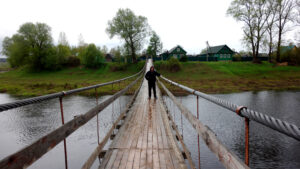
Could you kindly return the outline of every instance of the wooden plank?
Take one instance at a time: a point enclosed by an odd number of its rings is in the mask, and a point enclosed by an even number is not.
[[[154,149],[153,150],[153,168],[158,168],[156,169],[160,168],[159,159],[158,153],[158,149],[156,148]]]
[[[119,169],[125,169],[126,168],[126,164],[129,156],[129,149],[125,149],[122,151],[124,151],[119,167]]]
[[[110,159],[111,155],[112,155],[112,151],[107,151],[104,158],[103,159],[99,167],[99,169],[104,169],[104,168]]]
[[[105,166],[105,169],[111,169],[113,165],[117,155],[118,151],[117,149],[113,150],[112,149],[112,154],[109,159],[109,160]]]
[[[148,169],[152,169],[153,167],[153,161],[152,156],[153,158],[152,151],[152,147],[153,149],[152,142],[153,138],[152,131],[152,110],[151,105],[150,105],[148,111],[148,129],[147,146],[147,159],[146,168]],[[148,102],[150,103],[150,101]]]
[[[133,169],[139,169],[140,165],[141,150],[142,149],[136,149],[135,152],[134,158]]]
[[[134,149],[130,149],[128,159],[126,163],[126,169],[132,169],[133,167],[133,162],[135,154],[135,150]]]
[[[124,149],[118,149],[118,152],[115,160],[113,164],[113,167],[111,168],[117,168],[115,169],[119,168],[119,166],[123,157],[124,151]]]
[[[164,151],[163,149],[159,149],[158,152],[159,157],[159,161],[160,169],[166,169],[167,168],[166,165],[166,161]]]
[[[171,159],[170,151],[165,149],[163,150],[164,152],[164,154],[166,166],[167,169],[173,168],[176,169],[176,168],[173,164],[172,157]]]
[[[147,161],[146,156],[147,150],[145,149],[141,149],[140,162],[140,169],[145,169],[146,167],[146,159]]]
[[[161,110],[161,114],[165,128],[167,137],[170,145],[169,146],[174,150],[174,154],[172,154],[173,156],[177,158],[171,158],[173,159],[173,163],[176,168],[182,168],[186,169],[187,168],[185,164],[185,162],[182,156],[182,154],[179,148],[174,135],[173,135],[169,122],[167,115],[167,114],[162,103],[162,101],[158,102],[160,103]],[[175,162],[179,164],[179,166],[175,166]],[[160,97],[159,99],[161,99]]]

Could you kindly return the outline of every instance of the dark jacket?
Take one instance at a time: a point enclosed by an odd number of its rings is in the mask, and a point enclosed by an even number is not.
[[[146,73],[145,77],[148,81],[148,83],[155,83],[156,81],[156,76],[160,76],[161,75],[154,70],[153,72],[149,71]]]

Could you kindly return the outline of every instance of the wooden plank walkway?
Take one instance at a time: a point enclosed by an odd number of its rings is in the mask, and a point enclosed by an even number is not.
[[[171,129],[167,116],[166,111],[161,100],[161,95],[159,90],[157,87],[157,100],[152,99],[148,100],[148,85],[146,80],[144,80],[139,93],[133,106],[129,112],[122,126],[118,132],[106,154],[99,168],[104,169],[116,168],[123,169],[140,168],[147,169],[152,168],[156,169],[160,168],[164,169],[179,168],[187,168]],[[147,71],[149,68],[152,64],[150,61],[147,65]]]

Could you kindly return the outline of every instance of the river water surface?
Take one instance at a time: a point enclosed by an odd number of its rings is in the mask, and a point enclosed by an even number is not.
[[[36,140],[57,128],[61,126],[61,119],[58,99],[52,100],[7,111],[0,113],[0,160],[11,154],[32,143]],[[257,168],[283,169],[287,168],[300,168],[300,142],[261,125],[255,122],[250,122],[250,168]],[[250,108],[267,114],[272,116],[295,124],[300,127],[300,92],[283,92],[264,91],[260,92],[249,92],[214,95],[240,105],[244,105]],[[244,160],[244,120],[232,112],[208,102],[203,99],[199,98],[199,103],[200,121],[211,128],[222,142],[239,157]],[[95,118],[80,128],[67,138],[67,148],[68,152],[69,168],[80,168],[97,145],[96,118]],[[174,117],[179,128],[180,133],[183,132],[184,140],[191,153],[195,164],[198,165],[197,136],[195,131],[182,116],[182,122],[180,113],[170,101],[167,97],[164,97]],[[69,121],[75,116],[85,112],[95,105],[95,98],[80,96],[69,96],[64,98],[64,110],[65,122]],[[114,102],[113,106],[110,106],[100,113],[99,117],[100,127],[100,139],[103,138],[120,111],[130,100],[130,96],[123,96]],[[61,143],[33,164],[30,168],[45,168],[49,169],[64,168],[64,162],[63,143]],[[201,168],[224,168],[215,156],[208,149],[202,140],[200,140]],[[190,96],[177,97],[190,111],[196,114],[196,96],[188,95]],[[0,94],[0,104],[14,101],[19,99],[6,94]],[[102,96],[99,101],[100,102],[110,96]],[[97,168],[99,162],[95,161],[93,168]]]

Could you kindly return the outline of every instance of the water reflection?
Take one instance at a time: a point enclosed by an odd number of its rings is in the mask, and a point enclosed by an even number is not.
[[[0,113],[0,159],[23,148],[48,133],[61,126],[61,119],[58,99],[54,99],[49,101],[23,107]],[[300,142],[286,136],[255,122],[250,121],[250,168],[275,168],[279,169],[288,168],[300,168]],[[278,118],[282,119],[300,126],[300,92],[280,92],[264,91],[255,93],[249,92],[215,95],[216,96],[230,101],[240,105],[244,105]],[[218,106],[203,99],[199,98],[199,104],[200,120],[214,131],[222,142],[239,157],[244,160],[244,119],[237,116],[232,112]],[[80,168],[85,161],[97,145],[96,118],[95,118],[80,128],[67,138],[68,155],[70,168]],[[182,117],[179,111],[167,97],[164,97],[173,115],[180,132],[183,132],[184,140],[191,153],[195,164],[198,164],[197,139],[197,135],[192,127],[186,119]],[[65,122],[69,121],[75,116],[87,111],[96,104],[95,98],[79,96],[70,96],[64,98],[64,106]],[[122,108],[128,103],[130,96],[124,96],[114,102],[113,106],[109,106],[99,115],[100,129],[100,139],[103,138]],[[31,168],[64,168],[63,144],[61,143],[30,167]],[[200,145],[201,157],[201,168],[224,168],[201,139]],[[191,95],[177,98],[192,112],[196,115],[196,97]],[[6,94],[0,94],[0,103],[10,102],[18,99]],[[98,99],[100,103],[109,96],[104,96]],[[98,162],[97,160],[92,168],[97,168]]]
[[[61,126],[61,117],[59,103],[58,99],[54,99],[49,101],[26,106],[8,111],[1,112],[0,117],[0,159],[23,148],[23,147],[32,143],[43,136]],[[81,168],[81,166],[97,146],[96,117],[95,117],[68,137],[67,140],[69,167],[72,168]],[[63,102],[64,108],[64,117],[66,122],[74,118],[74,116],[84,113],[96,105],[95,98],[79,96],[70,96],[64,98]],[[120,112],[125,107],[131,96],[123,96],[118,99],[111,105],[102,111],[99,116],[100,132],[100,139],[103,138]],[[64,163],[63,146],[61,142],[60,144],[32,165],[30,168],[64,168]],[[0,94],[0,102],[4,103],[12,101],[17,99],[5,94]],[[104,96],[98,99],[100,102],[110,96]],[[96,162],[93,168],[95,168],[99,162]]]
[[[286,136],[255,122],[250,121],[250,168],[274,168],[281,169],[288,168],[300,168],[300,142]],[[248,92],[228,94],[220,94],[214,96],[230,101],[239,105],[244,105],[267,114],[295,124],[299,126],[300,124],[300,106],[299,102],[300,98],[300,92],[282,92],[264,91],[262,92]],[[244,119],[237,116],[232,112],[220,107],[216,107],[216,105],[199,98],[199,104],[200,120],[214,131],[219,139],[242,160],[244,159]],[[197,165],[198,162],[197,141],[197,136],[194,131],[194,130],[184,118],[183,122],[184,126],[181,126],[181,118],[179,110],[173,107],[174,106],[167,97],[165,97],[168,107],[169,105],[171,110],[175,111],[175,119],[180,131],[184,128],[184,134],[185,142],[192,154],[193,159]],[[216,158],[207,148],[203,142],[201,142],[201,168],[223,168]],[[196,97],[191,95],[180,98],[185,106],[196,115]]]

